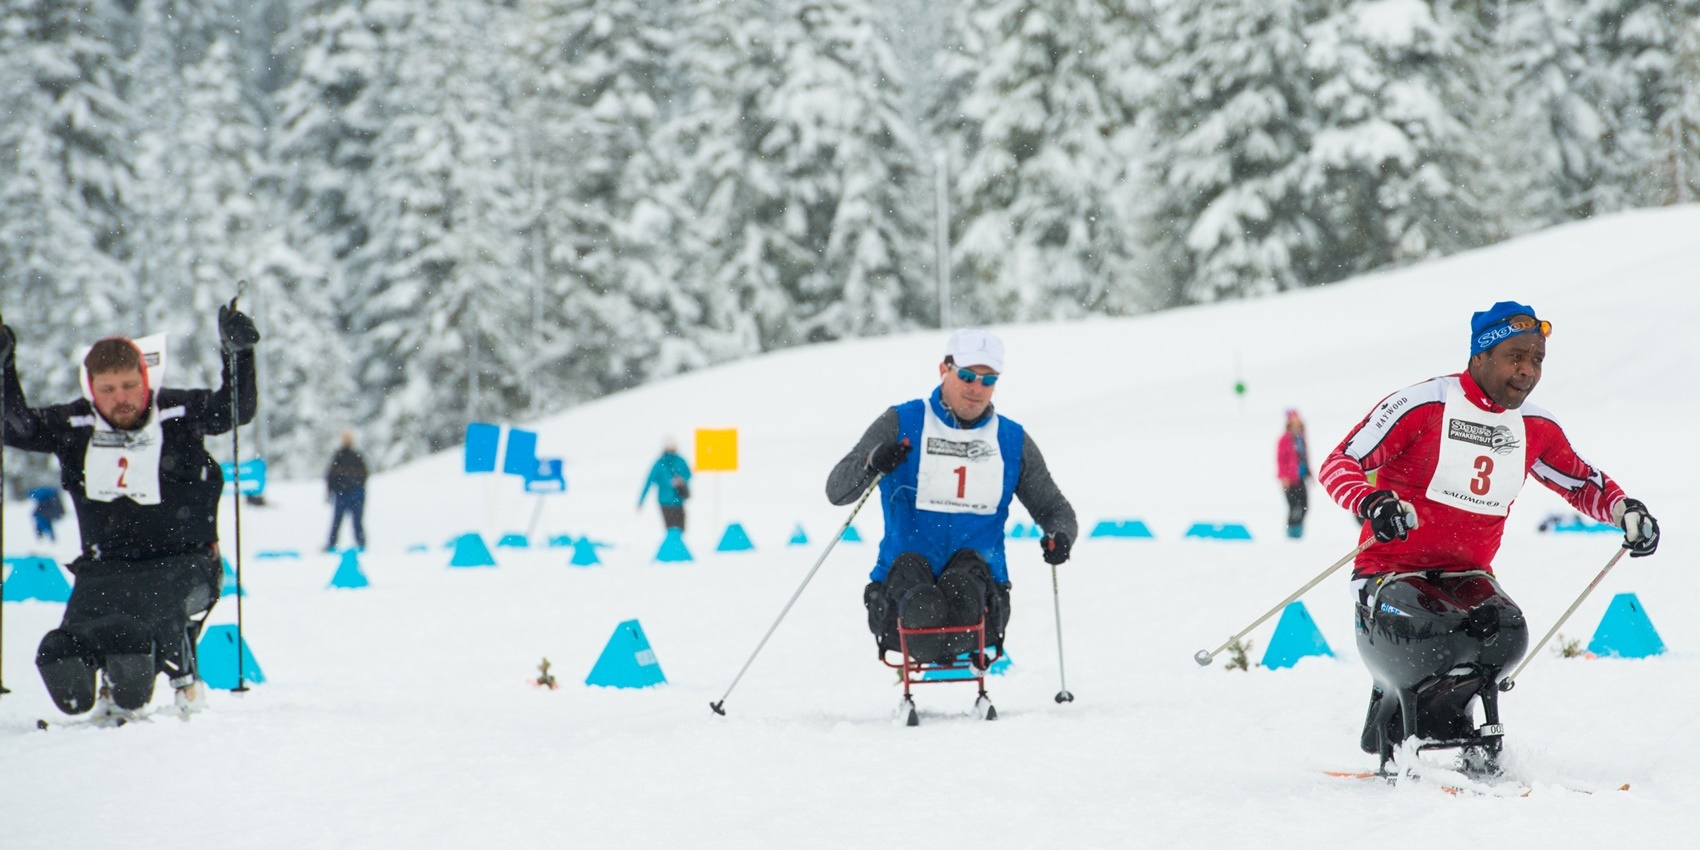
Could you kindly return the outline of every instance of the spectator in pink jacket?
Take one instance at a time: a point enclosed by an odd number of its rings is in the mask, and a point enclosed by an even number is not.
[[[1296,409],[1287,409],[1286,414],[1286,427],[1277,444],[1277,472],[1288,506],[1287,533],[1290,538],[1298,539],[1302,536],[1303,524],[1308,509],[1308,481],[1312,475],[1309,466],[1304,423]]]

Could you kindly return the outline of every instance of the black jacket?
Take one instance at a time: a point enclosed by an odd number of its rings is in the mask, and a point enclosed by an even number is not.
[[[3,435],[5,444],[23,450],[56,454],[60,464],[62,488],[71,495],[80,526],[85,558],[120,561],[145,560],[204,551],[217,542],[217,510],[224,483],[220,467],[206,452],[203,437],[229,432],[231,425],[230,369],[227,361],[220,390],[185,390],[162,388],[155,391],[163,436],[160,461],[160,504],[144,506],[124,497],[107,503],[88,500],[84,486],[84,457],[92,432],[93,405],[85,399],[42,408],[29,408],[12,362],[6,365],[3,378],[5,413]],[[238,355],[239,384],[238,415],[241,424],[249,423],[257,408],[254,354],[250,351]]]
[[[340,494],[363,489],[369,473],[362,456],[353,448],[342,447],[334,454],[326,474],[327,489],[333,494]]]

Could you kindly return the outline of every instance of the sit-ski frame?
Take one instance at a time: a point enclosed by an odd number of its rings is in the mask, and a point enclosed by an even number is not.
[[[900,662],[889,661],[889,649],[881,652],[881,662],[899,671],[904,690],[899,713],[905,713],[905,725],[918,726],[919,720],[911,692],[911,685],[966,682],[975,682],[979,690],[975,705],[977,711],[986,720],[996,720],[996,710],[991,704],[985,686],[985,678],[991,665],[1003,657],[1002,646],[993,647],[991,656],[986,653],[984,611],[981,620],[973,625],[911,628],[905,626],[900,617],[897,624],[899,639]],[[912,658],[907,649],[911,636],[974,634],[977,648],[965,660],[955,653],[943,661],[921,662]],[[969,672],[971,677],[947,676],[928,679],[927,673]],[[982,663],[973,663],[978,658]]]

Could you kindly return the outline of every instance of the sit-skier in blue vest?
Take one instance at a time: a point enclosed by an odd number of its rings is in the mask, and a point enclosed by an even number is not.
[[[884,411],[830,473],[825,490],[835,506],[857,501],[878,474],[886,530],[864,596],[870,627],[882,652],[899,650],[898,619],[908,628],[973,625],[985,617],[987,646],[1002,646],[1010,613],[1009,580],[1004,547],[1004,529],[1012,496],[1019,498],[1037,524],[1047,532],[1041,541],[1043,560],[1054,565],[1066,562],[1078,530],[1074,510],[1055,484],[1035,443],[1020,425],[996,412],[990,403],[1004,366],[1004,345],[995,335],[981,329],[961,329],[952,334],[938,368],[941,382],[928,398],[905,402]],[[908,641],[909,656],[929,663],[969,651],[975,645],[971,635],[924,635]]]

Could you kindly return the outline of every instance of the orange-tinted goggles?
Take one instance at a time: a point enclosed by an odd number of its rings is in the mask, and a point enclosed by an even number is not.
[[[1524,316],[1511,318],[1507,323],[1507,327],[1514,333],[1522,333],[1532,331],[1537,331],[1544,338],[1550,337],[1552,330],[1551,322],[1544,320],[1537,320],[1531,317]]]

